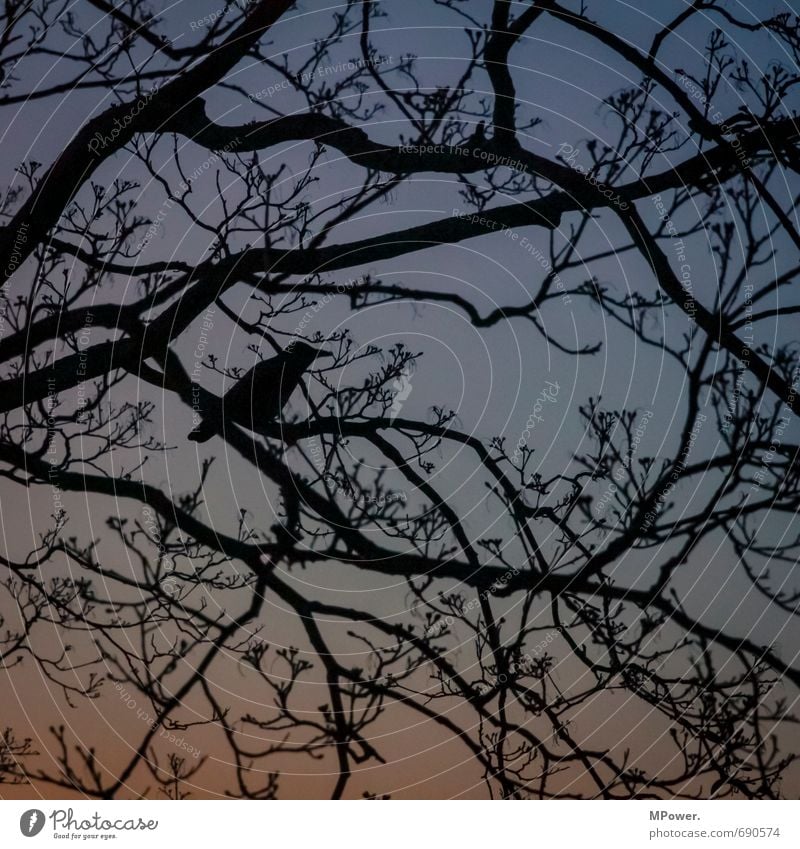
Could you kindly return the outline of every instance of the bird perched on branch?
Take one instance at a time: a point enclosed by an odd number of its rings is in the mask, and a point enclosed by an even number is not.
[[[279,355],[257,364],[239,379],[223,396],[219,410],[203,412],[203,421],[189,433],[188,440],[198,442],[206,442],[217,432],[222,417],[228,418],[256,432],[260,424],[271,421],[279,416],[310,365],[317,357],[333,357],[330,352],[317,349],[304,342],[291,342]]]

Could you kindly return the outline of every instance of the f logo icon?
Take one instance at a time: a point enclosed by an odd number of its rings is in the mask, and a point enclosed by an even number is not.
[[[33,837],[39,834],[43,828],[45,823],[45,815],[41,810],[35,809],[31,809],[22,814],[20,821],[20,830],[22,834],[28,837]]]

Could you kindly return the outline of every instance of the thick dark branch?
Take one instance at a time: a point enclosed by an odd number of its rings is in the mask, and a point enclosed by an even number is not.
[[[73,196],[100,164],[130,141],[134,134],[142,131],[144,127],[159,126],[230,71],[264,33],[292,4],[292,0],[261,0],[251,10],[241,25],[217,48],[190,70],[183,72],[170,82],[133,102],[117,104],[87,123],[66,146],[0,236],[0,269],[4,270],[4,281],[27,257],[38,243],[43,241]]]
[[[509,53],[514,45],[524,33],[543,12],[542,7],[537,4],[532,4],[510,24],[510,12],[512,4],[509,0],[495,0],[491,24],[492,30],[488,38],[485,51],[486,70],[491,81],[494,94],[493,127],[495,137],[513,141],[516,137],[516,93],[513,79],[508,64]]]

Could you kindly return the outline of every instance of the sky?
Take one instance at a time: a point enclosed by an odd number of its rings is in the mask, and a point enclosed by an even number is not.
[[[658,347],[646,346],[582,299],[551,300],[537,317],[549,336],[569,345],[602,344],[593,357],[565,354],[521,318],[478,329],[460,311],[445,303],[390,302],[353,313],[340,298],[315,314],[305,333],[327,336],[345,327],[359,346],[403,344],[420,356],[402,410],[403,417],[425,419],[434,404],[454,411],[463,430],[486,440],[502,435],[512,445],[522,438],[537,399],[547,387],[559,389],[529,439],[543,475],[568,469],[575,454],[588,450],[588,436],[579,409],[589,397],[602,397],[605,408],[652,411],[641,451],[650,456],[665,456],[677,446],[685,404],[683,376]],[[524,115],[542,119],[523,140],[528,149],[552,158],[565,143],[579,149],[578,162],[588,162],[584,139],[613,143],[619,127],[601,107],[602,99],[639,79],[610,52],[546,18],[512,53],[512,67]],[[531,227],[417,252],[327,276],[336,283],[368,274],[388,282],[468,295],[480,312],[526,302],[542,280],[546,230]],[[192,413],[174,397],[128,381],[113,389],[112,401],[149,398],[156,406],[151,433],[174,447],[149,461],[146,479],[176,494],[196,485],[201,459],[217,456],[205,492],[209,522],[225,532],[235,531],[240,509],[246,509],[255,527],[270,528],[276,511],[275,491],[217,439],[202,447],[185,443]],[[484,796],[480,772],[464,748],[400,707],[393,707],[380,722],[392,763],[360,775],[351,792],[387,792],[400,797]],[[732,565],[730,550],[711,537],[696,550],[677,584],[687,595],[689,612],[766,644],[777,644],[787,659],[796,653],[798,627],[770,609]],[[134,713],[112,692],[72,710],[31,664],[11,674],[12,693],[2,721],[40,740],[51,721],[62,721],[80,738],[97,734],[108,766],[122,761],[138,727]],[[414,52],[420,77],[430,86],[456,79],[467,47],[462,21],[428,0],[392,1],[372,29],[377,52],[393,59]],[[48,99],[6,109],[6,125],[0,133],[0,170],[5,184],[14,184],[14,166],[25,158],[49,164],[70,134],[113,102],[112,92],[70,92],[58,101]],[[335,232],[334,243],[356,240],[470,211],[452,174],[416,174],[384,203],[374,205]],[[327,566],[284,574],[291,583],[340,602],[352,595],[387,619],[407,615],[410,600],[402,581]],[[225,81],[255,96],[249,99],[230,88],[207,94],[208,114],[222,124],[237,125],[267,116],[263,105],[288,114],[305,106],[288,88],[255,98],[278,81],[273,71],[244,61]],[[431,479],[459,510],[472,537],[509,533],[487,501],[483,478],[463,451],[442,451]],[[24,502],[9,482],[0,480],[1,548],[17,556],[51,519],[52,495],[46,487],[30,489]],[[195,263],[206,257],[212,236],[172,208],[143,250],[142,261],[176,258]],[[626,252],[576,267],[564,277],[567,286],[593,279],[617,292],[655,292],[654,282],[642,258]],[[306,3],[269,33],[272,57],[298,61],[328,24],[331,10]],[[598,4],[596,15],[635,45],[647,43],[657,23],[672,19],[683,3]],[[155,218],[164,207],[164,191],[131,155],[112,156],[92,177],[102,185],[118,179],[137,179],[139,209]],[[332,204],[359,181],[360,171],[329,147],[314,172],[313,204]],[[101,551],[123,564],[125,556],[106,536],[107,501],[74,496],[66,499],[71,531],[87,538],[104,535]],[[614,709],[615,694],[607,694],[586,711],[608,717],[597,734],[615,741],[631,733],[646,741],[656,722],[642,711]],[[160,28],[178,47],[196,38],[201,19],[223,9],[215,1],[164,5]],[[213,166],[193,186],[193,205],[204,222],[216,221],[222,200],[237,198],[237,182]],[[703,231],[686,245],[695,293],[707,305],[714,301],[720,270]],[[248,339],[217,311],[207,349],[229,367],[252,365]],[[329,762],[288,761],[282,765],[286,794],[307,799],[327,792]],[[304,644],[299,624],[271,598],[260,625],[272,647]],[[295,142],[262,152],[264,166],[288,170],[277,191],[286,191],[308,162],[311,146]],[[666,46],[666,66],[699,69],[706,28],[692,25]],[[580,250],[592,254],[620,245],[621,229],[611,216],[603,213],[591,225]],[[262,693],[250,690],[233,662],[213,682],[236,704],[258,703]],[[388,108],[369,123],[370,137],[395,144],[408,129],[401,116]],[[212,761],[198,779],[197,794],[221,793],[228,773],[214,768],[215,746],[203,737],[197,745]],[[619,581],[650,583],[651,555],[640,552],[614,566]],[[763,67],[779,50],[767,35],[755,34],[743,45],[753,66]],[[35,61],[19,70],[22,76],[48,85],[65,73],[64,63]],[[240,285],[224,296],[229,310],[251,321],[259,310],[246,287]],[[210,153],[181,137],[180,154],[184,174],[204,168]],[[761,327],[762,341],[771,345],[796,338],[796,324],[775,322]],[[128,301],[137,296],[132,280],[117,279],[97,296]],[[175,347],[187,361],[204,331],[199,321]],[[165,178],[178,174],[169,137],[158,142]],[[666,316],[665,334],[672,340],[687,331],[686,317],[675,311]],[[356,385],[374,358],[336,375],[342,385]],[[698,436],[697,453],[712,454],[720,448],[710,427]],[[726,113],[736,110],[740,93],[723,89],[714,105]],[[348,651],[347,623],[330,623],[333,643]],[[316,669],[302,698],[315,706],[323,673]],[[389,478],[412,504],[421,498],[396,471]],[[356,33],[330,63],[345,62],[359,53]],[[794,259],[788,244],[778,243],[774,267],[778,272]],[[701,503],[703,488],[679,493],[680,510]],[[561,647],[558,675],[569,683],[577,672]],[[14,293],[28,291],[32,272],[24,267],[12,282]],[[654,226],[659,212],[651,201],[638,204],[644,220]],[[705,220],[700,205],[685,212],[683,224]],[[215,392],[221,388],[220,376],[208,373],[201,383]],[[480,73],[474,82],[476,95],[489,94],[488,80]],[[792,774],[783,792],[796,797],[799,777]],[[80,0],[75,11],[87,20],[96,14]],[[556,236],[560,245],[570,238],[567,219]],[[363,446],[353,445],[354,455],[375,462]],[[119,512],[139,516],[134,505],[117,503]],[[469,3],[486,18],[487,3]],[[291,412],[303,413],[302,401],[295,397]],[[797,439],[793,421],[785,439]],[[774,529],[786,519],[769,517]],[[774,5],[758,3],[760,15]],[[675,163],[667,156],[658,171]],[[369,90],[365,103],[380,96]],[[292,330],[291,315],[281,329]]]

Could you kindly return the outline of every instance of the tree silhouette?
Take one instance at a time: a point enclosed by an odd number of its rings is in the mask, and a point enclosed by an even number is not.
[[[497,798],[772,797],[796,794],[798,556],[800,363],[790,327],[797,312],[799,18],[766,2],[746,11],[717,0],[660,4],[657,19],[614,4],[351,0],[324,12],[279,0],[156,12],[146,2],[6,2],[0,46],[7,172],[1,201],[0,462],[3,522],[0,652],[16,699],[4,706],[0,782],[96,798],[212,796],[483,794]],[[242,375],[295,342],[332,352],[294,370],[290,403]],[[202,446],[186,440],[204,412],[214,426]],[[491,352],[491,388],[475,364],[481,344]],[[36,686],[51,694],[48,706],[30,710]],[[460,380],[467,394],[460,408],[447,401]],[[237,410],[222,399],[236,383]]]

